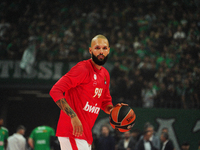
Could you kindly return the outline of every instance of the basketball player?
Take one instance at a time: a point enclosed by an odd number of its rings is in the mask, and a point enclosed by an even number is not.
[[[49,126],[43,125],[37,127],[32,130],[30,135],[28,139],[28,143],[30,147],[34,150],[50,150],[51,148],[52,140],[54,136],[55,138],[55,132],[53,128]]]
[[[0,117],[0,150],[5,150],[3,149],[7,147],[7,141],[9,133],[8,134],[8,129],[4,127],[3,128],[4,121],[2,117]]]
[[[93,141],[92,134],[92,128],[99,113],[101,108],[105,113],[109,114],[113,106],[111,99],[109,88],[110,78],[108,71],[102,66],[106,61],[108,57],[110,50],[109,43],[106,37],[102,35],[97,35],[92,39],[91,43],[91,47],[89,48],[89,52],[91,55],[91,59],[85,60],[78,63],[55,84],[50,91],[51,96],[61,110],[60,116],[57,127],[57,135],[61,146],[61,150],[91,150],[91,145]]]

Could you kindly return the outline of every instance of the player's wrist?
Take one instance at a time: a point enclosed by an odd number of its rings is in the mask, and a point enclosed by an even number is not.
[[[70,115],[71,120],[72,119],[77,117],[76,113],[72,114],[74,115]]]
[[[113,105],[107,105],[106,109],[106,113],[110,114],[113,108],[114,108]]]

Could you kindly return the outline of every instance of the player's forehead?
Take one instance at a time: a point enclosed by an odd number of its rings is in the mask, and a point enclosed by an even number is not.
[[[91,43],[92,48],[93,47],[98,46],[103,47],[107,46],[105,47],[109,47],[109,44],[107,39],[101,38],[94,38]]]

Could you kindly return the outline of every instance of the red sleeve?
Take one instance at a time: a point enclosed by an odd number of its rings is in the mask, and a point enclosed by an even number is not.
[[[108,105],[113,105],[112,102],[112,98],[110,94],[109,86],[110,82],[110,77],[108,73],[107,74],[106,78],[107,76],[107,84],[108,82],[107,88],[105,92],[104,98],[102,103],[101,108],[104,112],[106,107]]]
[[[73,88],[82,83],[85,78],[89,73],[86,67],[83,63],[78,63],[77,65],[73,67],[70,71],[60,78],[54,85],[50,91],[50,95],[53,99],[55,102],[63,98],[64,98],[64,93],[68,91],[69,89]]]

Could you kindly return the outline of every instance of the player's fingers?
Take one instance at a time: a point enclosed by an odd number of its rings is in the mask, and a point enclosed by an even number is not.
[[[119,103],[115,105],[115,107],[118,106],[120,106],[120,103]]]
[[[82,136],[83,132],[83,127],[81,125],[80,130],[80,136]]]
[[[82,129],[80,125],[79,127],[77,127],[76,131],[75,136],[81,136],[82,134]]]
[[[76,132],[76,136],[79,136],[80,134],[80,127],[77,127]]]
[[[114,106],[128,106],[128,104],[123,103],[119,103]]]
[[[123,103],[119,103],[123,106],[128,106],[128,104]]]
[[[78,131],[78,136],[81,136],[83,133],[83,127],[81,126],[79,126]]]
[[[78,128],[76,125],[73,129],[73,135],[76,136],[77,136],[78,131],[77,127]]]
[[[76,132],[76,128],[74,127],[73,127],[73,134],[74,136]]]
[[[114,107],[110,109],[110,114],[114,108]]]

